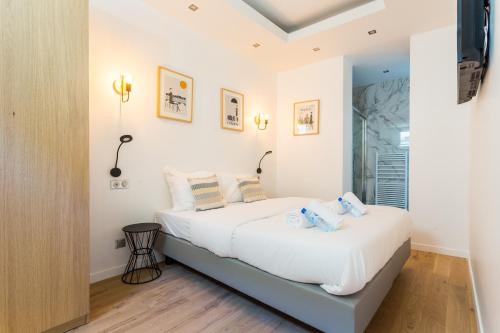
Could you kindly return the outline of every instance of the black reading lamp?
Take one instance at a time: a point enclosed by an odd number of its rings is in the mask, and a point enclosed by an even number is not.
[[[266,156],[272,153],[272,151],[267,151],[262,157],[259,162],[259,165],[256,171],[257,171],[257,174],[261,174],[262,173],[261,164],[261,163],[265,156]]]
[[[121,142],[117,149],[116,154],[116,159],[114,169],[113,167],[110,171],[111,176],[115,177],[119,177],[121,174],[121,169],[117,167],[118,163],[119,152],[122,145],[125,143],[131,142],[133,139],[134,138],[130,135],[122,135],[120,138],[120,142]]]

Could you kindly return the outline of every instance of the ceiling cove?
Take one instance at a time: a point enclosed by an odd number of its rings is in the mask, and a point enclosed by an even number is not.
[[[243,15],[253,21],[285,42],[292,42],[326,31],[330,30],[345,24],[373,14],[385,9],[385,0],[345,1],[328,1],[334,3],[334,2],[345,3],[342,11],[334,7],[330,10],[331,16],[325,17],[318,16],[311,13],[310,17],[300,18],[295,17],[287,22],[276,7],[273,12],[268,11],[269,7],[264,6],[267,1],[261,0],[226,0],[230,5]],[[355,6],[344,7],[349,3],[353,3]],[[273,2],[268,0],[267,2]]]

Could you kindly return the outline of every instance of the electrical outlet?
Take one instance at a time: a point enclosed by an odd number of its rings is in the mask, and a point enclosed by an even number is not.
[[[123,189],[127,189],[129,188],[129,184],[128,180],[124,179],[122,180],[111,180],[110,183],[110,188],[113,190]]]
[[[115,240],[115,249],[117,249],[122,248],[126,246],[126,242],[125,239],[118,239],[120,240]]]

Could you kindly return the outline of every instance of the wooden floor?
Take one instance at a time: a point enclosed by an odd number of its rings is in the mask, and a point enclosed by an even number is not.
[[[244,332],[309,332],[313,329],[273,310],[178,264],[163,267],[163,274],[158,280],[143,285],[133,286],[123,284],[118,277],[99,282],[91,286],[91,306],[90,323],[76,330],[77,333],[88,332]],[[370,324],[366,332],[448,332],[453,333],[476,332],[476,324],[472,302],[471,287],[468,271],[467,260],[424,252],[414,251]]]

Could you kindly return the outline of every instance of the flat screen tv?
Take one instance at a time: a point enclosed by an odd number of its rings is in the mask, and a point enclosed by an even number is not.
[[[457,53],[458,63],[457,67],[458,73],[458,103],[461,104],[470,101],[477,93],[481,81],[484,77],[486,73],[488,61],[489,9],[489,0],[457,0],[457,22]]]

